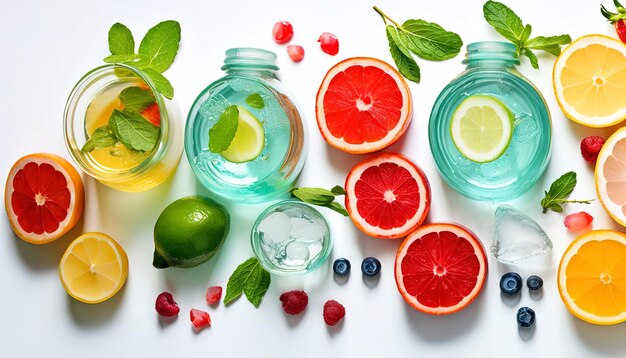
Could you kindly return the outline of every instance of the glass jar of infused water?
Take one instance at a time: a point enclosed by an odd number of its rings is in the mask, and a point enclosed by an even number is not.
[[[213,193],[231,201],[250,203],[264,202],[288,192],[302,170],[306,155],[306,148],[304,127],[297,107],[287,94],[277,76],[276,55],[268,51],[252,48],[236,48],[227,50],[223,68],[226,74],[203,90],[195,101],[188,116],[185,134],[185,152],[197,179]],[[234,117],[237,129],[232,128]]]
[[[549,161],[551,144],[551,119],[546,103],[538,89],[515,69],[519,62],[516,56],[516,49],[513,44],[501,42],[479,42],[468,45],[466,58],[463,62],[467,69],[445,87],[434,104],[429,121],[429,138],[431,151],[443,179],[456,191],[472,199],[502,201],[513,199],[524,193],[536,183],[544,171]]]

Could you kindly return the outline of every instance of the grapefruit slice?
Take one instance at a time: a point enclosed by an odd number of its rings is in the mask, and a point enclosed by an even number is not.
[[[409,235],[404,241],[398,250],[395,262],[395,277],[398,290],[406,302],[415,309],[422,312],[437,315],[451,314],[461,310],[468,306],[479,294],[486,280],[488,264],[483,246],[474,234],[464,227],[454,224],[429,224],[420,227]]]
[[[72,228],[78,221],[82,214],[84,206],[84,193],[83,184],[79,174],[66,160],[56,155],[47,153],[37,153],[20,158],[13,166],[10,171],[5,186],[5,207],[9,221],[16,235],[27,242],[35,244],[44,244],[56,240]]]
[[[626,226],[626,128],[621,128],[608,138],[601,150],[597,159],[595,171],[595,185],[598,196],[606,212],[617,222],[623,226]]]
[[[385,148],[396,142],[404,134],[410,123],[412,115],[412,101],[409,87],[402,77],[392,66],[378,59],[366,57],[355,57],[339,62],[328,71],[319,88],[316,100],[316,116],[319,129],[323,137],[329,145],[346,152],[358,154],[374,152]]]
[[[345,203],[348,212],[353,222],[361,231],[370,236],[378,238],[389,239],[404,237],[411,231],[423,223],[429,211],[431,198],[429,182],[423,171],[409,159],[401,154],[389,153],[381,153],[356,165],[350,172],[346,180],[345,187],[346,192]]]

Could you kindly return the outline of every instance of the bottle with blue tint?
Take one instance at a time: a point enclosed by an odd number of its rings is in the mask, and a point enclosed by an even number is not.
[[[431,151],[441,176],[454,190],[469,198],[480,200],[507,201],[516,198],[531,188],[540,178],[548,164],[551,146],[551,121],[549,111],[543,97],[536,87],[515,69],[519,62],[514,44],[501,42],[479,42],[468,45],[466,58],[463,62],[466,66],[466,70],[448,84],[439,95],[432,109],[429,125],[429,138]],[[495,159],[482,161],[473,160],[459,150],[452,137],[452,118],[463,101],[473,96],[490,98],[504,106],[511,120],[512,131],[501,151]]]

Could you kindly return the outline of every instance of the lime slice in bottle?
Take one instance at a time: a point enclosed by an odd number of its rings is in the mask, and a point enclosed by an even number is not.
[[[227,160],[236,163],[242,163],[251,161],[257,158],[261,153],[265,145],[265,135],[263,125],[255,116],[242,106],[237,106],[239,114],[237,131],[228,149],[220,154]]]
[[[453,114],[450,126],[450,133],[454,144],[462,155],[469,160],[479,163],[484,163],[496,160],[505,152],[509,145],[513,134],[514,124],[514,119],[512,114],[506,106],[498,99],[487,95],[472,95],[464,100],[457,108]]]

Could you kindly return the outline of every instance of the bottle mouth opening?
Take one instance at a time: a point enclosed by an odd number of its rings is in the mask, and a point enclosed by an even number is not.
[[[276,71],[280,69],[276,64],[276,54],[270,51],[256,48],[231,48],[226,51],[226,56],[222,70],[240,69],[263,70]]]
[[[462,63],[467,64],[478,62],[502,63],[512,65],[517,65],[520,63],[517,57],[516,48],[514,44],[508,42],[490,41],[485,41],[481,42],[470,43],[467,47],[466,59]]]

